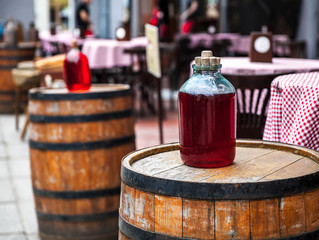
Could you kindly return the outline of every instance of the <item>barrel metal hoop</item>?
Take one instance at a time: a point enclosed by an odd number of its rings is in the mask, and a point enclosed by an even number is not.
[[[114,119],[119,119],[127,117],[131,117],[133,115],[133,111],[134,110],[131,109],[127,110],[115,112],[87,115],[76,115],[60,116],[62,115],[56,116],[50,116],[40,115],[30,114],[29,119],[30,122],[41,123],[74,123],[87,122],[104,121]]]
[[[194,199],[215,200],[252,200],[274,198],[290,196],[292,195],[305,193],[319,188],[319,172],[291,179],[285,179],[265,182],[243,183],[202,183],[186,182],[160,178],[144,175],[126,168],[122,163],[121,172],[121,177],[124,183],[131,187],[139,189],[143,191],[162,195],[186,198]]]
[[[48,190],[38,189],[34,187],[33,190],[34,195],[37,196],[45,197],[49,198],[66,199],[76,199],[91,198],[95,198],[109,196],[119,195],[121,191],[119,187],[117,188],[100,189],[96,190],[78,191],[52,191]]]
[[[85,142],[63,143],[56,143],[38,142],[31,140],[29,140],[29,146],[34,149],[42,150],[61,151],[91,150],[96,149],[111,148],[116,146],[123,145],[134,142],[135,138],[135,135],[129,135],[131,136],[126,136],[124,137],[107,140],[90,142]]]
[[[47,101],[58,100],[70,100],[68,101],[82,100],[103,99],[103,100],[108,99],[119,97],[128,96],[130,95],[131,91],[130,89],[125,89],[123,90],[112,91],[106,92],[92,92],[74,93],[70,92],[66,94],[44,94],[40,91],[29,92],[29,100],[43,100]]]
[[[31,60],[33,56],[32,54],[32,57],[28,56],[15,56],[7,55],[3,56],[3,55],[1,56],[0,54],[0,60],[12,60],[21,61],[28,60],[32,61]]]
[[[186,240],[191,238],[184,238],[169,236],[144,230],[132,225],[124,220],[120,215],[119,217],[119,228],[120,230],[124,235],[130,239],[135,240],[150,240],[148,239],[157,240]]]
[[[15,91],[6,91],[0,90],[0,94],[3,95],[11,95],[9,96],[14,95],[15,95]]]
[[[120,216],[119,217],[119,228],[122,233],[127,237],[133,240],[146,240],[150,239],[161,240],[186,240],[191,238],[189,238],[178,237],[163,235],[158,233],[147,231],[146,231],[131,224],[126,221]],[[282,238],[277,239],[279,240],[306,240],[304,239],[313,240],[317,240],[319,236],[319,229],[315,230],[316,231],[301,234],[297,236],[293,236]]]
[[[5,66],[0,66],[0,70],[12,70],[12,69],[17,67],[17,65],[7,65]]]
[[[114,211],[105,212],[101,213],[90,214],[76,215],[55,214],[44,213],[40,211],[36,211],[37,217],[42,220],[60,221],[69,222],[76,222],[81,221],[79,222],[86,221],[93,221],[107,219],[113,217],[117,217],[118,215],[118,210],[114,210]]]

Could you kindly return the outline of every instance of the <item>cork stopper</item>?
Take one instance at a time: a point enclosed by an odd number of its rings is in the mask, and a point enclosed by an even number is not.
[[[201,64],[201,58],[202,57],[199,56],[195,57],[195,65],[196,65],[200,66]]]
[[[210,61],[208,57],[201,57],[201,66],[210,66]]]
[[[212,51],[208,50],[203,50],[201,53],[201,57],[212,57],[213,55]]]
[[[74,38],[72,41],[72,48],[77,48],[77,42]]]
[[[212,66],[216,65],[220,65],[220,63],[221,59],[218,57],[211,57],[209,58],[210,62],[211,67]]]

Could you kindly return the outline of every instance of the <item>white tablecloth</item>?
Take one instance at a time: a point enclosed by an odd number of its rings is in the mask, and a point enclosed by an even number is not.
[[[129,41],[120,41],[108,39],[99,39],[85,40],[82,49],[83,54],[87,56],[89,63],[90,69],[97,69],[110,68],[120,66],[129,66],[132,64],[132,60],[129,54],[124,54],[124,49],[129,48],[140,46],[147,46],[147,39],[144,37],[133,38],[133,39]]]
[[[295,71],[293,72],[308,72],[315,69],[319,69],[319,60],[306,59],[294,58],[273,58],[271,63],[254,62],[250,62],[248,57],[223,57],[221,60],[222,68],[220,72],[230,74],[261,74],[282,73]]]
[[[39,33],[39,37],[41,41],[43,49],[48,52],[53,52],[57,50],[55,48],[50,42],[62,43],[66,45],[67,46],[71,46],[74,39],[78,40],[77,41],[78,46],[82,45],[85,40],[78,37],[74,35],[72,31],[62,31],[58,33],[55,35],[51,35],[49,31],[42,31]]]
[[[190,34],[188,35],[191,41],[190,43],[190,47],[194,47],[200,44],[204,46],[210,47],[211,45],[212,40],[229,40],[231,44],[232,45],[228,47],[228,51],[234,54],[237,54],[248,55],[250,50],[250,39],[251,39],[250,35],[242,35],[235,33],[218,33],[214,34],[202,33],[196,33],[194,34]],[[280,49],[276,47],[276,41],[287,41],[289,40],[289,36],[280,34],[272,36],[274,53],[281,54]]]

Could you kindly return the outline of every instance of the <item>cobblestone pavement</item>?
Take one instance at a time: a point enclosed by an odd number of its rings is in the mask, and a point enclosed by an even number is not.
[[[14,115],[6,115],[0,114],[0,240],[41,240],[38,236],[38,229],[33,198],[29,157],[28,133],[23,141],[20,138],[21,129],[24,122],[24,116],[20,115],[20,131],[15,130],[15,122]],[[159,144],[158,124],[157,117],[153,116],[148,118],[138,119],[135,126],[136,142],[137,149]],[[164,142],[169,143],[178,141],[177,112],[172,112],[167,114],[164,124]]]

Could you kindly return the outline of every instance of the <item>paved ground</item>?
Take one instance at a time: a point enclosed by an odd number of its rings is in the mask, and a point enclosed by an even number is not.
[[[37,235],[37,223],[31,185],[31,177],[29,161],[29,153],[27,140],[21,142],[19,135],[20,133],[15,130],[14,123],[14,119],[13,115],[0,115],[0,240],[35,240],[39,239]],[[21,126],[24,121],[22,116],[20,119]]]
[[[37,230],[37,222],[33,200],[33,196],[31,184],[31,174],[29,160],[28,134],[23,142],[20,139],[20,131],[15,130],[14,115],[0,115],[0,240],[38,240]],[[135,132],[136,134],[136,144],[138,149],[145,147],[159,144],[157,117],[149,117],[136,120]],[[167,143],[178,141],[177,112],[169,112],[164,123],[164,142]],[[24,118],[21,114],[20,123],[21,129],[24,122]]]

